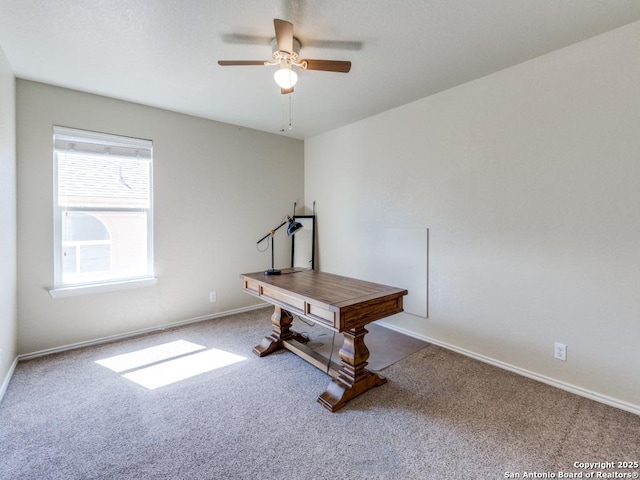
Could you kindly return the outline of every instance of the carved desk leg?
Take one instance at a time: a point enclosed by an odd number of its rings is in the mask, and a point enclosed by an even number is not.
[[[334,412],[343,407],[348,401],[374,387],[384,384],[387,380],[382,376],[366,369],[369,351],[364,342],[364,337],[368,331],[363,327],[343,331],[344,343],[339,353],[342,363],[337,378],[330,383],[325,392],[318,397],[318,402],[331,411]]]
[[[272,325],[272,333],[263,339],[261,343],[253,348],[252,352],[261,357],[268,355],[273,352],[283,348],[282,340],[287,340],[293,337],[294,333],[290,329],[293,318],[291,313],[275,305],[275,310],[271,317]]]

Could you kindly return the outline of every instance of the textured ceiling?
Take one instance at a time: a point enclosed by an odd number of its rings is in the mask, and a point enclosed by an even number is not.
[[[17,77],[104,95],[275,133],[304,139],[486,75],[640,19],[640,0],[231,0],[0,0],[0,45]],[[295,35],[302,41],[301,57],[352,61],[350,74],[302,71],[293,96],[282,96],[272,78],[276,67],[219,67],[216,60],[267,60],[271,54],[270,39],[274,36],[273,17],[292,21]],[[288,128],[290,111],[292,128]]]

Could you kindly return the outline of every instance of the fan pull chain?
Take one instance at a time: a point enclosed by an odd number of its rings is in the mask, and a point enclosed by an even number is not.
[[[290,93],[285,96],[288,97],[289,105],[288,114],[289,118],[288,125],[288,130],[292,130],[292,94]],[[282,105],[282,114],[281,127],[280,132],[283,133],[285,132],[284,123],[285,125],[285,109],[286,107],[284,103]]]
[[[285,121],[285,109],[284,102],[281,102],[281,126],[280,133],[284,133],[285,131],[284,125]]]

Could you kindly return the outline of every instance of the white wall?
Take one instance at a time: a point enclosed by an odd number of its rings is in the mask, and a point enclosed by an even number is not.
[[[498,73],[305,141],[305,203],[316,201],[319,230],[319,261],[321,270],[350,275],[378,262],[370,247],[375,228],[429,228],[429,319],[403,314],[391,320],[395,326],[471,354],[583,392],[598,399],[640,412],[640,347],[640,114],[639,22]],[[568,345],[568,360],[564,363],[553,358],[554,341]]]
[[[16,278],[16,164],[15,131],[16,127],[15,112],[15,79],[9,64],[0,47],[0,399],[1,399],[17,355],[17,318],[16,295],[17,282]]]
[[[19,318],[18,351],[24,354],[244,308],[258,302],[242,292],[239,274],[264,269],[270,265],[270,254],[257,252],[255,241],[278,224],[284,215],[292,212],[294,202],[303,203],[303,145],[301,141],[112,99],[18,79],[17,83],[18,219],[18,308]],[[155,265],[159,283],[154,287],[73,297],[52,299],[47,291],[53,286],[52,125],[57,125],[149,139],[154,141]],[[290,263],[290,240],[284,234],[276,240],[276,261],[282,267]],[[209,291],[217,291],[217,303],[209,303]]]

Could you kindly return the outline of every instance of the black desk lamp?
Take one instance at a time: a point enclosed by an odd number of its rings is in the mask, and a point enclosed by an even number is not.
[[[275,232],[283,226],[288,223],[287,232],[288,237],[289,236],[293,235],[298,231],[303,228],[302,224],[294,221],[291,217],[287,215],[284,220],[279,226],[272,230],[259,240],[257,241],[257,245],[269,237],[271,237],[271,256],[272,264],[271,269],[266,270],[264,273],[266,275],[277,275],[281,274],[281,270],[275,269],[274,266],[274,247],[273,240]]]

